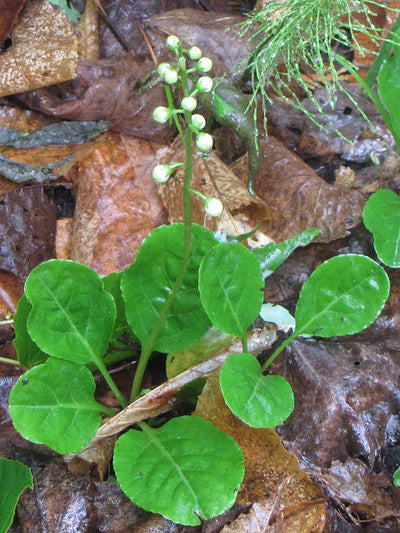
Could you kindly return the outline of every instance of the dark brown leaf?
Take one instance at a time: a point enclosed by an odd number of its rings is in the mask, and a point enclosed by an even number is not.
[[[15,23],[17,19],[18,15],[25,3],[25,0],[0,0],[0,46],[2,46],[4,42],[9,35],[11,30]]]

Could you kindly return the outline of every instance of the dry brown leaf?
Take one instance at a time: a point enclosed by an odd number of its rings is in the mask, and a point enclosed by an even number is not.
[[[26,0],[0,0],[0,47],[4,43],[16,21],[19,13],[24,5]]]
[[[255,189],[259,197],[263,199],[269,209],[268,213],[269,217],[262,229],[275,240],[281,241],[293,237],[300,232],[309,228],[318,228],[322,230],[321,235],[317,236],[314,242],[327,242],[347,236],[351,229],[360,223],[362,210],[367,198],[363,193],[334,185],[327,184],[305,163],[297,156],[284,147],[281,143],[272,137],[262,138],[261,145],[263,156],[261,166],[255,181]]]
[[[19,300],[23,294],[23,286],[20,279],[15,275],[9,272],[4,271],[0,270],[0,317],[3,319],[10,312],[14,314],[17,309],[17,305]]]
[[[70,80],[76,76],[78,40],[72,24],[64,13],[48,2],[41,0],[33,2],[27,2],[12,33],[12,46],[0,55],[0,96],[4,96],[35,89]]]
[[[71,253],[73,230],[74,222],[73,218],[65,218],[57,220],[56,237],[56,257],[59,259],[71,259]]]
[[[223,531],[232,532],[245,530],[251,533],[257,533],[261,531],[300,533],[316,532],[323,531],[326,502],[322,501],[323,493],[300,468],[295,457],[287,452],[273,429],[255,429],[245,424],[233,415],[225,403],[220,390],[218,375],[212,375],[208,380],[200,397],[194,414],[202,417],[233,437],[242,449],[245,459],[245,477],[237,499],[238,504],[258,504],[255,529],[249,529],[249,525],[254,522],[254,512],[252,517],[245,516],[240,519],[243,529],[226,526]],[[282,523],[282,529],[272,529],[274,522]],[[287,512],[289,508],[295,509],[293,513]],[[260,528],[259,516],[263,515]]]
[[[80,180],[75,213],[75,224],[72,245],[71,258],[93,268],[102,275],[121,270],[127,267],[134,261],[137,251],[143,240],[150,231],[164,222],[164,211],[157,193],[155,184],[151,177],[157,146],[153,143],[135,138],[126,138],[117,134],[107,133],[105,142],[80,164]]]
[[[81,18],[77,27],[77,31],[79,34],[78,54],[80,60],[98,60],[100,56],[99,51],[98,19],[98,8],[94,0],[87,0],[85,10]]]

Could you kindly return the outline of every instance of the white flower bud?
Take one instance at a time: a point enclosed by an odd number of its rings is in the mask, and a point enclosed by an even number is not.
[[[196,65],[196,70],[202,72],[208,72],[212,69],[213,63],[211,59],[207,57],[204,57],[200,58]]]
[[[191,118],[191,123],[194,129],[201,130],[205,127],[206,123],[205,119],[202,115],[198,114],[193,114]]]
[[[170,64],[168,63],[160,63],[157,68],[157,71],[160,76],[164,76],[164,73],[168,70],[172,70],[172,68]]]
[[[172,113],[169,107],[159,106],[154,109],[154,110],[152,115],[154,120],[160,123],[164,123],[168,121],[171,117]]]
[[[207,76],[202,76],[197,80],[196,85],[197,90],[202,93],[205,92],[210,92],[213,86],[213,79]]]
[[[189,96],[182,99],[181,104],[181,108],[186,111],[190,111],[190,112],[196,109],[197,105],[197,100],[193,97]]]
[[[202,50],[198,47],[196,46],[194,46],[190,48],[188,52],[188,57],[193,60],[197,60],[201,58],[202,54]]]
[[[180,44],[180,40],[177,36],[173,35],[169,35],[167,39],[166,38],[166,43],[167,47],[174,51],[177,50]]]
[[[165,71],[162,77],[167,84],[172,84],[176,83],[178,79],[178,75],[177,71],[171,68],[166,70]]]
[[[223,205],[221,201],[215,198],[207,198],[205,201],[205,209],[206,213],[214,217],[219,217],[222,213],[223,209]]]
[[[211,135],[207,133],[199,133],[196,139],[196,145],[199,151],[207,153],[210,152],[213,146],[213,139]]]
[[[173,169],[167,164],[161,164],[155,166],[152,172],[152,176],[156,183],[160,183],[158,184],[164,183],[168,180],[171,175]]]

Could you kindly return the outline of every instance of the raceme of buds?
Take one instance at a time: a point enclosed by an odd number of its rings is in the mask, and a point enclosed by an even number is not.
[[[197,136],[196,141],[196,145],[199,151],[202,152],[206,153],[210,152],[213,146],[213,139],[211,135],[207,133],[199,133]]]
[[[196,84],[196,88],[199,92],[203,93],[206,92],[210,92],[213,86],[213,80],[208,76],[202,76],[197,80]]]
[[[197,105],[197,101],[194,97],[190,96],[183,98],[181,102],[181,108],[186,111],[194,111],[195,108],[196,110]]]
[[[205,210],[208,215],[215,217],[219,217],[222,213],[223,209],[223,205],[221,201],[215,198],[207,198],[205,201]]]
[[[202,54],[202,50],[198,47],[196,46],[192,46],[188,51],[188,57],[193,60],[197,60],[201,58]]]
[[[212,68],[213,63],[211,59],[207,57],[204,57],[200,58],[196,65],[196,70],[202,72],[209,72]]]
[[[197,130],[201,130],[205,127],[206,123],[205,119],[202,115],[198,114],[193,114],[191,118],[191,123],[193,128]]]
[[[167,47],[174,51],[175,51],[179,48],[180,44],[180,40],[177,36],[173,35],[171,35],[166,39],[166,43]]]
[[[167,107],[161,106],[157,106],[154,110],[152,115],[154,120],[159,123],[164,123],[168,121],[171,118],[172,114],[171,109]]]

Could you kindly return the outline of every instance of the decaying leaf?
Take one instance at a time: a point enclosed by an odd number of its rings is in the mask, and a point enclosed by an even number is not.
[[[2,46],[4,42],[10,33],[12,28],[16,21],[19,13],[25,4],[25,0],[14,0],[11,2],[7,0],[2,0],[0,3],[0,46]]]
[[[92,267],[102,275],[121,270],[133,263],[136,253],[144,238],[150,231],[164,222],[163,208],[157,194],[155,184],[151,177],[151,172],[154,165],[156,145],[150,142],[109,133],[105,142],[80,164],[80,180],[75,215],[75,223],[71,254],[72,259]]]
[[[218,375],[213,375],[209,379],[201,394],[194,414],[207,419],[223,431],[231,435],[240,446],[244,454],[246,473],[237,501],[240,504],[253,504],[253,511],[250,516],[244,515],[222,531],[235,532],[246,530],[250,533],[262,531],[322,532],[325,522],[325,510],[326,504],[322,492],[300,468],[296,459],[285,450],[276,432],[272,429],[255,429],[248,426],[235,417],[226,406],[220,390]],[[274,529],[277,522],[281,528]],[[234,528],[237,521],[239,528]]]
[[[2,237],[2,243],[0,249],[0,269],[10,272],[18,276],[21,280],[25,279],[32,269],[40,263],[55,256],[56,209],[54,204],[46,195],[42,187],[37,186],[13,191],[3,195],[0,202],[0,233]]]
[[[309,228],[318,228],[322,230],[321,234],[315,238],[315,242],[328,242],[348,235],[351,229],[361,222],[361,212],[366,200],[366,196],[359,192],[326,183],[305,163],[298,157],[287,149],[278,141],[272,137],[266,137],[261,140],[261,147],[263,155],[263,160],[255,182],[255,189],[258,196],[263,199],[269,210],[270,218],[261,228],[275,240],[280,241],[293,237],[302,231]]]
[[[12,46],[0,55],[0,95],[4,96],[63,82],[74,78],[76,74],[78,40],[73,27],[66,16],[50,3],[43,0],[37,0],[33,2],[27,2],[20,15],[18,23],[14,28],[12,34]]]

